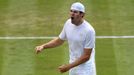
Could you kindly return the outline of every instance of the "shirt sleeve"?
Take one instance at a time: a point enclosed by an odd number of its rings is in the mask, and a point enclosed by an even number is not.
[[[88,31],[88,33],[86,35],[85,41],[84,48],[94,48],[95,46],[95,31],[93,30],[92,30]]]
[[[65,26],[64,26],[59,36],[60,39],[62,40],[66,40],[66,37]]]

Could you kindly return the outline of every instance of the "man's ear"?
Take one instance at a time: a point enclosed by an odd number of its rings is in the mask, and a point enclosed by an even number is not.
[[[85,15],[85,13],[81,13],[81,16],[84,17]]]

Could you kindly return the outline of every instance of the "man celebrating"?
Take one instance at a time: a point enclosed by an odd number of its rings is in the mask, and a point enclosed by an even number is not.
[[[95,58],[95,32],[93,27],[85,20],[84,21],[85,9],[84,5],[79,2],[75,2],[77,3],[73,3],[70,10],[70,19],[67,20],[64,25],[63,29],[58,38],[55,39],[50,41],[50,42],[44,44],[36,47],[36,53],[38,53],[42,51],[44,49],[56,47],[64,43],[65,40],[67,40],[69,45],[69,49],[70,57],[69,64],[67,64],[63,65],[58,68],[61,73],[63,73],[67,71],[69,71],[69,75],[96,75]]]

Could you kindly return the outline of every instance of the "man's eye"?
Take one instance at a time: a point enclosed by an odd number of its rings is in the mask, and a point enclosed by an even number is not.
[[[77,13],[77,11],[74,11],[74,13]]]
[[[78,13],[78,11],[69,10],[71,11],[69,12]]]

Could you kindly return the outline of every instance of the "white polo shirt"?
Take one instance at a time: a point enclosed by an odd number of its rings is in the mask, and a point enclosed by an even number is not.
[[[60,32],[59,38],[63,40],[67,40],[69,45],[70,60],[69,62],[71,63],[75,61],[77,59],[83,54],[84,48],[91,48],[93,49],[91,53],[90,59],[86,62],[76,67],[71,69],[70,71],[70,75],[76,75],[74,74],[80,75],[78,74],[85,75],[96,75],[95,62],[95,48],[94,50],[95,46],[95,33],[94,29],[88,22],[84,20],[84,21],[81,25],[77,26],[71,23],[71,19],[68,19],[65,24],[61,33]],[[94,73],[91,73],[92,72]]]

